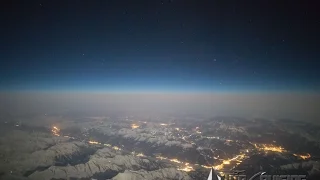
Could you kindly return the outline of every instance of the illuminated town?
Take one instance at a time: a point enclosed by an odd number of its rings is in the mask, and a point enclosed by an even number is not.
[[[60,136],[59,131],[60,133],[60,129],[55,126],[53,126],[51,132],[52,130],[53,135],[58,136]]]
[[[135,124],[132,124],[131,127],[133,129],[139,128],[139,125]]]
[[[297,154],[292,154],[295,156],[300,158],[304,160],[311,158],[311,155],[309,153],[305,155]]]

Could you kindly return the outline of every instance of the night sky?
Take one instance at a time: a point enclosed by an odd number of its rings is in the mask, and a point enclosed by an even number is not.
[[[89,1],[8,1],[1,4],[1,18],[0,89],[6,91],[42,90],[47,91],[72,90],[83,91],[229,91],[320,91],[320,64],[319,59],[320,21],[317,6],[311,1],[279,1],[247,1],[163,0],[129,1],[119,0]]]

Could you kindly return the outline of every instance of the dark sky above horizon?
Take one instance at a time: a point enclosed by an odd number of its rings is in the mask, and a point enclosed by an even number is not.
[[[314,3],[309,2],[275,1],[224,1],[202,0],[196,1],[168,0],[124,1],[120,0],[92,1],[47,1],[8,1],[1,5],[1,17],[0,90],[74,90],[151,91],[296,91],[319,91],[320,64],[318,51],[320,26],[319,14]]]

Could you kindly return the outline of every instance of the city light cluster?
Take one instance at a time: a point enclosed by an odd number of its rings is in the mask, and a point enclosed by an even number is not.
[[[143,153],[139,153],[135,156],[142,157],[146,157]]]
[[[140,126],[136,124],[131,124],[131,128],[134,129],[141,127]]]
[[[53,134],[53,135],[58,136],[60,136],[59,132],[60,134],[60,129],[55,126],[53,126],[52,130],[51,130]]]
[[[224,160],[223,160],[221,164],[213,166],[209,166],[203,165],[200,166],[207,169],[214,168],[216,170],[223,170],[227,164],[228,165],[229,165],[233,163],[234,162],[236,162],[236,164],[240,164],[246,157],[245,154],[240,154],[230,159]]]
[[[187,172],[192,171],[195,169],[193,167],[188,164],[190,163],[186,163],[183,165],[186,165],[182,168],[178,168],[178,170],[184,171]]]
[[[177,159],[168,159],[172,162],[179,163],[183,163]]]

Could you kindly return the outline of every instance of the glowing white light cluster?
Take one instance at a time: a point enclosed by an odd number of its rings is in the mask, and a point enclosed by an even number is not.
[[[60,129],[55,126],[53,126],[51,132],[52,130],[53,135],[58,136],[60,136],[59,132],[60,134]]]

